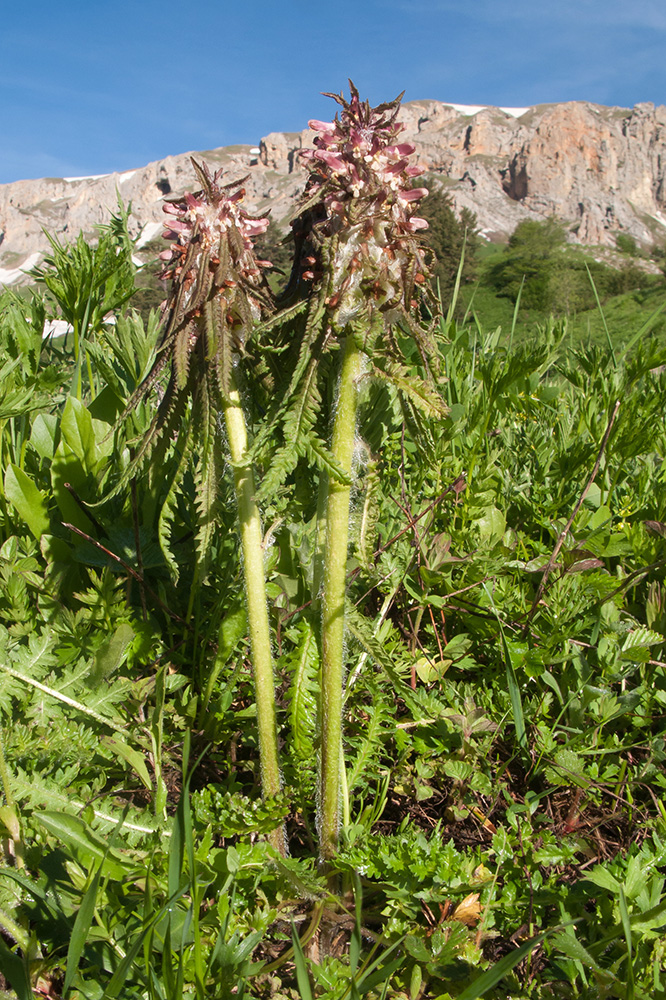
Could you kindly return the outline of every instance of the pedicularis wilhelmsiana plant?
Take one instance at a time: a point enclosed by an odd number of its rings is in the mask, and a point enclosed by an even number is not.
[[[168,363],[172,364],[167,390],[131,467],[132,471],[150,457],[153,467],[175,431],[179,431],[180,462],[160,520],[163,528],[168,527],[170,506],[190,458],[195,460],[196,499],[199,525],[198,546],[200,564],[204,567],[215,524],[217,499],[226,460],[219,419],[223,413],[238,512],[252,661],[256,698],[263,796],[278,795],[281,785],[277,743],[275,688],[263,565],[263,537],[252,468],[247,457],[247,433],[234,368],[256,323],[273,307],[261,268],[269,262],[256,260],[251,239],[265,232],[269,219],[252,217],[240,205],[245,192],[240,181],[221,187],[220,176],[193,162],[203,190],[164,207],[170,218],[164,236],[174,242],[161,256],[166,262],[164,277],[171,279],[171,291],[166,306],[166,324],[154,368],[130,401],[129,410],[153,389],[160,374]],[[280,851],[284,851],[284,834],[278,829],[271,840]]]
[[[280,791],[274,680],[263,565],[262,531],[257,499],[286,481],[301,456],[307,459],[320,479],[319,550],[314,571],[313,600],[321,605],[321,635],[319,829],[321,858],[331,858],[337,849],[341,798],[345,609],[349,512],[361,378],[380,377],[432,414],[443,410],[435,388],[420,380],[403,356],[399,339],[415,342],[427,373],[432,344],[424,293],[428,283],[425,255],[417,234],[428,225],[413,210],[428,190],[411,186],[421,170],[408,162],[415,147],[397,141],[403,127],[397,120],[401,98],[373,109],[362,101],[352,84],[350,101],[330,94],[343,109],[332,123],[311,121],[315,145],[301,154],[311,174],[293,225],[296,249],[292,281],[283,298],[290,304],[283,315],[305,314],[298,355],[287,391],[257,436],[258,441],[279,436],[282,415],[283,448],[270,444],[264,481],[256,492],[251,453],[234,371],[255,326],[273,307],[259,262],[253,253],[252,238],[266,231],[268,219],[251,217],[241,208],[242,182],[221,186],[219,176],[194,163],[203,190],[166,206],[171,248],[162,255],[173,286],[166,306],[166,326],[154,368],[130,402],[129,409],[153,389],[166,364],[172,365],[168,385],[155,417],[130,468],[130,474],[150,457],[153,467],[177,430],[180,461],[161,516],[161,539],[168,554],[167,534],[175,492],[191,457],[195,459],[199,562],[204,566],[215,522],[215,504],[225,461],[217,418],[223,413],[236,492],[257,709],[263,795],[274,796]],[[338,350],[341,357],[330,443],[323,441],[314,427],[326,393],[319,364],[324,353]],[[272,842],[283,850],[284,836],[277,830]],[[281,314],[270,325],[280,326]]]
[[[402,364],[395,329],[414,337],[424,360],[430,352],[430,332],[420,319],[419,292],[428,286],[424,251],[416,235],[428,223],[413,214],[415,205],[428,191],[411,185],[421,169],[408,163],[415,147],[397,141],[403,126],[397,121],[400,98],[372,109],[351,84],[351,101],[329,94],[343,109],[332,122],[310,121],[315,134],[314,147],[301,153],[310,172],[306,201],[295,224],[301,255],[301,281],[313,284],[313,301],[319,305],[319,325],[329,346],[339,343],[342,357],[331,443],[333,466],[327,478],[321,643],[322,655],[321,694],[320,851],[325,859],[336,852],[340,820],[342,727],[345,611],[350,485],[355,446],[360,382],[364,374],[374,374],[417,391],[417,380]],[[436,410],[436,397],[420,384],[420,397]]]

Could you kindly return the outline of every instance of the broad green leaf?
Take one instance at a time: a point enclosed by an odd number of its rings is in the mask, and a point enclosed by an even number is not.
[[[91,414],[79,399],[69,396],[62,415],[60,428],[62,439],[81,462],[86,472],[92,472],[96,463],[96,445]]]
[[[34,813],[33,818],[51,834],[65,844],[72,852],[75,858],[83,863],[85,867],[90,867],[90,862],[101,862],[103,874],[115,879],[122,879],[133,866],[131,862],[122,857],[117,851],[108,848],[107,844],[80,818],[64,812],[44,811]]]
[[[604,526],[609,526],[612,519],[612,514],[610,508],[605,505],[601,505],[590,518],[587,524],[587,528],[591,530],[595,530]]]
[[[89,684],[96,685],[115,672],[125,659],[127,651],[135,635],[134,629],[127,623],[121,623],[115,631],[101,646],[97,651],[93,668],[90,674]]]
[[[468,780],[473,773],[474,769],[473,765],[466,761],[449,759],[444,761],[443,768],[446,775],[454,780],[462,783]]]
[[[54,457],[58,425],[58,417],[54,414],[47,414],[41,413],[36,416],[32,426],[30,441],[42,459],[50,460]]]
[[[10,950],[4,939],[0,936],[0,967],[9,984],[15,991],[18,1000],[34,1000],[34,995],[30,985],[30,981],[27,969],[27,962]]]
[[[585,874],[584,878],[589,881],[593,882],[594,884],[615,894],[618,894],[621,887],[617,879],[601,865],[597,865]]]
[[[489,546],[495,545],[504,535],[506,528],[506,518],[503,512],[493,505],[487,509],[484,514],[477,522],[480,534],[481,542]]]
[[[625,892],[628,899],[635,899],[645,887],[647,874],[644,861],[638,856],[633,856],[628,862],[624,886]]]
[[[56,451],[51,467],[51,478],[54,495],[64,521],[71,523],[88,534],[95,531],[93,523],[78,504],[65,484],[71,487],[80,495],[82,500],[88,499],[85,494],[88,481],[88,474],[81,460],[64,440],[61,440]]]
[[[448,659],[442,660],[441,659],[431,660],[424,656],[420,656],[415,661],[414,668],[420,680],[427,685],[434,683],[442,678],[452,664],[452,660]]]
[[[145,758],[142,753],[116,737],[105,737],[103,741],[106,746],[115,754],[127,762],[134,770],[141,780],[147,790],[152,792],[153,788],[153,784],[146,766]]]
[[[25,472],[13,463],[6,468],[4,483],[5,494],[14,506],[32,533],[38,540],[49,530],[50,522],[46,502],[42,494]]]

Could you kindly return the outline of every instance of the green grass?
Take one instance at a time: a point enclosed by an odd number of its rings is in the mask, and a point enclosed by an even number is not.
[[[648,287],[630,290],[620,294],[602,298],[603,318],[595,302],[586,310],[567,312],[555,312],[555,318],[567,322],[567,342],[570,347],[607,344],[604,317],[614,345],[627,344],[658,310],[663,309],[666,303],[666,281],[660,275],[650,275],[645,278]],[[462,288],[457,315],[476,317],[482,329],[487,330],[500,328],[508,334],[511,329],[514,311],[514,303],[488,286],[485,275],[489,267],[501,258],[503,250],[502,244],[481,244],[479,255],[479,275],[476,281]],[[532,339],[551,318],[553,314],[523,307],[519,309],[514,336],[514,343],[522,343]],[[662,344],[666,338],[666,317],[662,314],[656,316],[648,334]],[[593,260],[594,248],[583,248],[567,245],[564,249],[564,259],[579,261],[586,256]],[[612,258],[619,263],[630,263],[633,258],[618,254]]]
[[[666,991],[666,429],[666,350],[661,333],[620,351],[666,296],[657,288],[617,297],[603,306],[616,357],[603,330],[520,318],[512,352],[506,350],[514,306],[479,291],[477,321],[439,327],[428,390],[446,399],[445,418],[428,409],[422,362],[408,336],[398,335],[415,391],[405,400],[388,380],[361,379],[347,581],[341,840],[331,864],[340,886],[317,867],[318,613],[312,602],[320,471],[303,454],[279,487],[260,492],[276,458],[264,417],[288,380],[299,333],[297,316],[239,361],[248,426],[264,450],[255,449],[277,687],[276,706],[285,784],[276,795],[261,798],[256,712],[233,494],[222,483],[207,577],[195,574],[197,517],[192,475],[185,471],[179,493],[170,488],[182,465],[179,440],[168,437],[157,474],[113,493],[159,404],[161,385],[129,416],[124,408],[151,365],[160,331],[135,313],[87,328],[85,348],[90,362],[77,381],[71,345],[42,341],[41,326],[54,300],[35,299],[28,320],[24,300],[0,299],[0,825],[0,968],[16,998],[28,1000],[39,978],[56,998],[256,1000],[381,1000],[569,1000],[660,998]],[[282,858],[268,838],[284,821],[291,854]],[[311,418],[326,435],[327,411]]]

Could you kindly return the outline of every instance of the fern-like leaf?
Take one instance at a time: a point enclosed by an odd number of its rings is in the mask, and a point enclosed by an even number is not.
[[[389,706],[388,702],[376,684],[372,684],[369,689],[372,696],[372,704],[366,708],[368,718],[367,723],[360,738],[354,741],[356,745],[356,752],[353,757],[347,773],[348,789],[350,793],[360,784],[369,768],[381,753],[387,738],[396,728],[393,720],[394,712],[394,707]]]
[[[421,410],[430,417],[442,418],[446,415],[447,407],[436,389],[421,379],[399,362],[393,360],[385,363],[383,369],[373,365],[372,374],[380,380],[385,382],[392,386],[411,401],[415,407]]]
[[[371,570],[374,559],[375,544],[377,536],[380,507],[379,503],[381,482],[379,472],[379,463],[373,459],[367,464],[364,480],[364,491],[363,502],[355,519],[354,525],[356,532],[356,555],[359,563],[367,573]]]
[[[299,624],[296,650],[287,663],[287,668],[290,678],[290,684],[287,697],[289,704],[289,720],[291,732],[291,746],[296,757],[302,761],[312,761],[315,751],[316,711],[318,692],[317,674],[319,663],[319,654],[316,638],[311,626],[306,620]]]
[[[176,451],[180,451],[180,456],[166,496],[163,502],[158,519],[158,537],[160,546],[169,570],[174,582],[178,582],[179,570],[178,565],[170,547],[170,535],[181,483],[190,459],[194,438],[191,423],[186,422],[179,435]]]

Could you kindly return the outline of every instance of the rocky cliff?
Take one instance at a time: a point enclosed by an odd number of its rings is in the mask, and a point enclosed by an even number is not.
[[[415,101],[403,105],[404,139],[416,143],[418,159],[432,179],[450,193],[458,209],[467,207],[476,213],[482,233],[490,239],[505,239],[522,219],[556,216],[566,222],[572,241],[613,246],[617,232],[628,233],[644,246],[666,239],[666,107],[642,103],[630,110],[579,102],[536,106],[528,109],[462,108],[431,101]],[[97,177],[21,181],[0,186],[0,285],[26,280],[23,271],[35,265],[48,247],[43,229],[63,240],[73,239],[80,230],[92,235],[95,224],[107,221],[117,202],[117,193],[132,206],[138,250],[146,252],[161,232],[163,200],[197,186],[188,154],[180,154],[128,172]],[[223,167],[230,181],[247,175],[247,206],[260,211],[270,208],[277,223],[284,225],[306,177],[297,152],[311,143],[311,133],[271,133],[256,148],[237,146],[196,153],[214,168]]]

